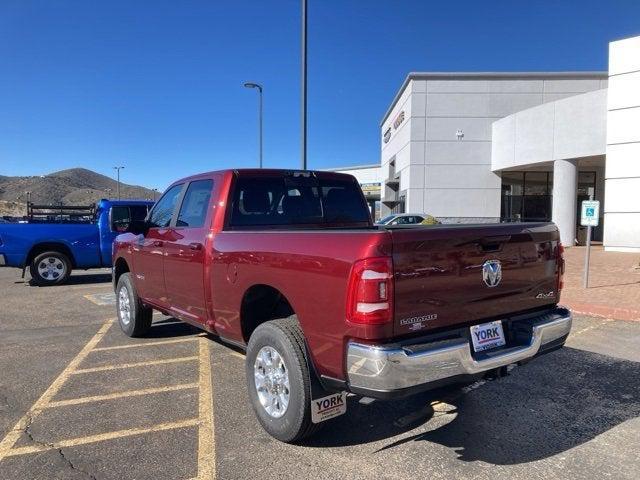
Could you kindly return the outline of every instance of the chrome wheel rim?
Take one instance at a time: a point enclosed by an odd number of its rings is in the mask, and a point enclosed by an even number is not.
[[[254,377],[255,385],[259,401],[266,412],[273,418],[279,418],[283,416],[288,408],[290,396],[290,390],[288,374],[288,370],[282,356],[274,347],[266,346],[259,351],[254,364]]]
[[[43,258],[38,264],[37,268],[39,276],[45,280],[50,281],[54,281],[64,276],[66,273],[67,268],[65,264],[60,258],[52,256]]]
[[[131,320],[131,316],[129,296],[126,288],[122,287],[118,294],[118,306],[119,316],[121,321],[124,325],[128,325]]]

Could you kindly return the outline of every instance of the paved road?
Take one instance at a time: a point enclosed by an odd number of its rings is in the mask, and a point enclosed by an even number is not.
[[[362,406],[350,397],[348,415],[331,421],[316,437],[300,446],[284,445],[270,438],[259,427],[248,404],[241,355],[188,326],[157,314],[150,338],[132,340],[121,334],[114,320],[113,298],[106,270],[74,275],[72,285],[46,288],[32,287],[20,280],[15,270],[0,269],[0,479],[96,479],[285,478],[531,478],[638,478],[640,434],[640,323],[577,317],[567,347],[511,372],[508,377],[461,389],[434,391],[403,401]]]

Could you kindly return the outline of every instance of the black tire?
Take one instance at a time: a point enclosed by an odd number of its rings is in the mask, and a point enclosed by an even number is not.
[[[266,322],[258,326],[252,334],[248,344],[245,364],[248,392],[253,409],[260,423],[269,434],[280,441],[288,443],[296,442],[315,433],[322,425],[312,423],[311,416],[311,403],[312,399],[310,373],[307,361],[304,339],[296,315],[290,317]],[[271,416],[262,405],[259,398],[254,378],[254,367],[258,354],[263,347],[272,347],[279,353],[283,360],[287,370],[289,382],[289,402],[283,415],[277,419]]]
[[[59,285],[65,283],[68,279],[72,270],[72,264],[68,256],[58,251],[46,251],[35,256],[30,264],[29,268],[32,282],[39,286],[44,286]]]
[[[127,336],[134,337],[138,337],[146,335],[151,327],[153,310],[143,304],[137,294],[129,273],[124,273],[119,277],[116,288],[116,305],[119,324],[122,330]],[[127,319],[126,315],[127,306],[129,314]]]

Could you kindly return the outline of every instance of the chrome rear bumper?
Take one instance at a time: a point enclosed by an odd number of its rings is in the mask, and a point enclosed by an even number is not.
[[[469,341],[463,338],[448,342],[434,342],[432,346],[426,345],[413,353],[407,346],[391,345],[372,345],[350,342],[347,348],[347,376],[350,386],[355,389],[385,392],[405,389],[442,380],[461,375],[472,375],[488,371],[500,367],[530,359],[540,352],[543,347],[568,335],[571,329],[572,320],[571,313],[565,309],[557,309],[560,314],[554,315],[545,314],[533,321],[531,338],[528,344],[487,353],[477,360],[472,356]]]

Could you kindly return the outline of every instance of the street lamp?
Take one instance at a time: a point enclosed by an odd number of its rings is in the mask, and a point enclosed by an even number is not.
[[[307,0],[302,0],[302,21],[301,44],[301,62],[302,66],[301,77],[301,153],[302,169],[307,170]]]
[[[120,194],[120,170],[126,168],[123,166],[114,166],[113,169],[115,169],[117,172],[117,199],[119,200],[121,199]]]
[[[263,90],[261,85],[256,83],[248,82],[243,84],[245,88],[254,88],[258,90],[259,94],[259,168],[263,168]]]

